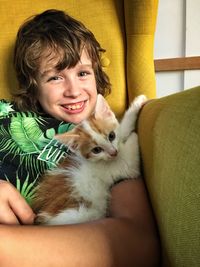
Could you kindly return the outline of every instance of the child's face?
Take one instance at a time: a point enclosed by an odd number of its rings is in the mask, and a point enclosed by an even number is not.
[[[56,62],[54,58],[52,61],[43,60],[41,65],[39,69],[39,74],[37,79],[38,87],[37,99],[43,108],[47,113],[60,120],[77,124],[89,116],[93,111],[96,103],[97,93],[95,76],[91,60],[86,52],[83,50],[80,60],[75,67],[62,70],[60,71],[56,70],[54,66]]]

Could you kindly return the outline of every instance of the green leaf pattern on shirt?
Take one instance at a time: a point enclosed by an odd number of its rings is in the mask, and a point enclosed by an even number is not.
[[[45,120],[46,118],[32,112],[18,112],[14,110],[10,102],[0,101],[0,118],[2,122],[4,118],[10,121],[7,126],[3,122],[0,126],[0,153],[3,153],[4,157],[1,157],[0,162],[4,162],[4,160],[12,155],[13,160],[17,159],[19,166],[25,168],[27,172],[26,177],[23,177],[23,182],[22,182],[17,170],[15,175],[16,179],[16,187],[26,199],[29,204],[33,196],[38,178],[45,170],[55,167],[61,158],[66,155],[68,149],[53,138],[56,133],[63,133],[73,128],[73,124],[54,121],[57,123],[57,127],[46,128]],[[5,174],[5,179],[10,180],[10,178]],[[35,177],[31,179],[29,177],[34,175]]]

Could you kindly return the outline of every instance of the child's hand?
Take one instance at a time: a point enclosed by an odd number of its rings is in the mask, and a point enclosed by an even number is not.
[[[0,224],[33,224],[35,216],[35,215],[30,207],[14,186],[8,182],[1,180],[0,181]]]

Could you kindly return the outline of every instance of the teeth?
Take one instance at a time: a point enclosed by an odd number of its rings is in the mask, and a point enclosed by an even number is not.
[[[68,109],[73,110],[80,109],[83,105],[83,103],[79,104],[67,105],[65,107]]]

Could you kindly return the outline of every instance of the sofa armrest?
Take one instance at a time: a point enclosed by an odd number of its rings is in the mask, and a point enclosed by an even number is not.
[[[145,180],[157,221],[161,239],[163,258],[163,266],[200,266],[199,248],[200,232],[200,86],[186,91],[151,101],[145,105],[140,115],[138,125],[139,141],[141,150],[142,164]]]

